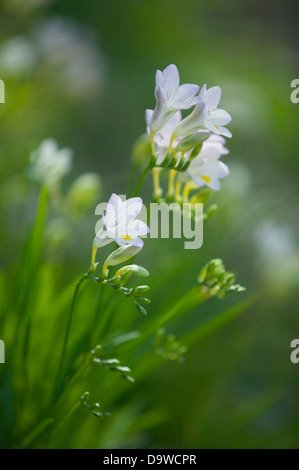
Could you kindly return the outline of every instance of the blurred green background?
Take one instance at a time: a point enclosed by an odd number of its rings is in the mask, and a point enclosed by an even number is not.
[[[173,63],[179,67],[182,82],[222,86],[221,106],[231,114],[233,138],[226,143],[231,153],[225,159],[232,172],[213,199],[220,209],[204,226],[204,246],[197,252],[183,250],[183,241],[148,240],[141,255],[144,266],[152,272],[159,272],[161,277],[151,282],[163,282],[163,295],[153,295],[150,312],[173,301],[193,285],[201,266],[211,258],[221,257],[227,266],[238,274],[238,281],[247,287],[248,294],[257,293],[258,297],[253,306],[238,318],[190,349],[183,364],[167,362],[149,378],[141,382],[123,405],[124,418],[134,423],[134,415],[159,409],[160,421],[147,429],[120,440],[107,438],[106,446],[189,448],[276,447],[295,448],[299,445],[299,410],[298,406],[299,366],[290,362],[290,341],[299,337],[298,287],[299,267],[298,225],[299,152],[298,147],[299,106],[290,101],[290,82],[299,75],[298,5],[295,1],[207,2],[192,0],[134,0],[87,1],[8,0],[2,2],[0,17],[0,77],[6,84],[6,103],[0,105],[0,161],[1,251],[2,277],[14,260],[33,222],[38,187],[24,177],[24,171],[30,153],[44,138],[53,137],[64,147],[72,147],[75,153],[73,173],[63,182],[65,192],[74,178],[84,172],[94,171],[101,175],[103,189],[100,201],[106,201],[112,192],[129,195],[130,182],[136,181],[136,172],[132,171],[131,149],[136,138],[145,131],[144,109],[154,107],[154,71]],[[61,248],[55,240],[47,245],[46,260],[57,269],[63,286],[88,265],[96,218],[91,208],[82,221],[76,225],[66,245]],[[213,300],[204,306],[203,313],[207,316],[233,304],[237,299],[230,298],[223,301]],[[148,177],[141,196],[149,203],[151,195],[151,181]],[[194,312],[185,322],[195,323],[199,312]],[[185,329],[181,319],[176,330]]]

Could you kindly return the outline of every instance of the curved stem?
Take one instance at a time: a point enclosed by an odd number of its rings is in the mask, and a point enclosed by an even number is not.
[[[141,176],[139,181],[133,193],[133,197],[136,197],[138,195],[147,174],[151,169],[151,168],[150,164],[144,171]]]
[[[68,344],[69,336],[72,322],[73,314],[77,296],[81,285],[88,277],[88,275],[84,274],[77,282],[74,292],[70,310],[63,344],[57,376],[54,392],[59,385],[63,371],[65,362],[65,358]]]
[[[92,271],[95,266],[96,262],[96,255],[98,248],[97,246],[93,244],[92,247],[91,264],[91,268],[90,268]]]
[[[154,143],[155,132],[151,131],[150,130],[150,134],[151,148],[152,156],[155,156],[155,141]]]

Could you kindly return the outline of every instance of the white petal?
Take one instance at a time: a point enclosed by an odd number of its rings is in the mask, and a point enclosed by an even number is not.
[[[120,246],[125,246],[123,245],[131,244],[131,241],[126,241],[125,239],[116,237],[115,240],[116,243]]]
[[[221,184],[219,180],[215,178],[216,179],[212,178],[214,179],[211,179],[208,185],[210,188],[217,191],[221,189]]]
[[[124,240],[123,238],[116,238],[115,240],[118,245],[122,246],[127,245],[131,245],[136,246],[142,248],[144,244],[143,240],[138,237],[128,240]]]
[[[127,224],[139,214],[142,208],[142,199],[139,197],[135,197],[129,199],[124,202],[125,215],[126,219],[126,224]]]
[[[200,91],[199,96],[200,100],[203,100],[206,94],[206,84],[204,84]]]
[[[199,86],[198,85],[190,84],[183,84],[177,88],[173,94],[172,99],[172,100],[176,102],[180,102],[184,103],[187,100],[193,97],[194,97],[199,90]]]
[[[219,129],[220,133],[226,137],[230,138],[232,137],[232,133],[226,128],[222,126],[219,126]]]
[[[216,160],[203,165],[198,171],[203,176],[207,176],[211,178],[223,178],[229,175],[229,169],[227,165],[220,161]]]
[[[181,120],[181,113],[182,112],[178,111],[170,117],[164,126],[157,132],[155,136],[155,140],[158,146],[168,148],[171,137],[175,129],[180,122]]]
[[[190,171],[190,176],[191,176],[193,181],[200,187],[204,186],[206,183],[201,177],[196,175]]]
[[[206,91],[206,94],[204,99],[208,110],[211,110],[217,107],[220,101],[221,97],[221,89],[219,86],[215,86],[210,88]]]
[[[174,132],[177,137],[182,136],[186,136],[198,131],[202,127],[204,126],[206,118],[206,107],[204,102],[200,102],[188,116],[180,122]]]
[[[166,82],[162,85],[170,92],[174,91],[179,85],[180,77],[179,78],[179,73],[177,67],[173,64],[171,64],[163,70],[163,76]]]
[[[205,144],[214,143],[212,144],[217,143],[224,145],[225,145],[225,140],[222,136],[213,134],[211,134],[209,138],[204,142],[204,146]]]
[[[212,111],[210,115],[209,116],[209,120],[215,125],[216,125],[220,126],[228,124],[231,120],[231,117],[229,113],[228,114],[225,110],[219,109],[215,109],[217,110]]]
[[[197,95],[192,97],[191,97],[186,100],[185,103],[189,105],[189,107],[191,107],[199,103],[200,101],[199,95],[198,97]]]
[[[149,227],[143,221],[137,219],[137,220],[131,220],[127,227],[127,234],[133,238],[135,238],[135,236],[139,236],[146,235],[148,232],[149,234]]]
[[[144,244],[143,240],[138,237],[135,239],[131,240],[130,244],[131,244],[138,247],[142,248],[144,245]]]
[[[103,217],[104,222],[106,226],[112,224],[116,221],[120,219],[124,211],[124,203],[121,198],[114,193],[113,193],[110,198],[108,202],[105,215]]]
[[[145,118],[147,127],[149,127],[152,116],[154,111],[151,109],[146,109],[145,114]]]
[[[156,87],[162,88],[160,87],[162,87],[164,82],[164,78],[163,73],[159,70],[157,70],[156,73]]]
[[[205,121],[205,127],[211,132],[217,135],[220,135],[221,132],[220,132],[219,128],[216,128],[212,120],[209,119],[211,118],[206,118]]]
[[[157,101],[156,106],[151,118],[149,127],[152,131],[156,133],[158,131],[164,126],[170,117],[174,114],[173,110],[167,107],[166,102],[162,101],[157,98]]]
[[[173,131],[178,124],[180,123],[181,119],[182,116],[180,111],[179,111],[174,114],[170,118],[165,125],[162,130],[165,130],[163,129],[167,128],[167,130],[171,130],[173,133]]]
[[[222,155],[221,150],[217,145],[209,144],[205,145],[203,145],[202,150],[201,149],[199,156],[202,158],[200,159],[214,160],[218,159]]]
[[[96,235],[96,236],[93,243],[94,243],[94,245],[98,247],[102,247],[112,242],[113,240],[112,238],[108,237],[108,235],[106,231],[102,229],[100,229]]]

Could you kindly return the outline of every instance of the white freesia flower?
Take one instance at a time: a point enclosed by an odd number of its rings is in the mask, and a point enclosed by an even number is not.
[[[197,186],[202,186],[206,185],[215,190],[219,190],[221,186],[219,179],[226,177],[229,173],[228,166],[218,159],[222,156],[228,153],[228,151],[224,146],[225,140],[220,136],[211,135],[208,140],[204,142],[200,152],[191,162],[187,171]]]
[[[49,139],[42,141],[38,148],[31,153],[30,158],[30,162],[27,168],[27,173],[30,178],[42,184],[50,185],[56,183],[70,172],[72,168],[73,150],[69,148],[63,148],[59,149],[57,142],[53,139]]]
[[[155,90],[156,102],[156,106],[150,122],[150,129],[152,133],[155,133],[163,127],[171,116],[179,110],[188,109],[198,103],[199,97],[195,96],[199,90],[199,86],[194,84],[187,84],[179,85],[180,78],[178,70],[175,65],[171,64],[162,71],[157,70],[156,75],[156,86]]]
[[[174,129],[177,127],[181,120],[181,113],[182,112],[178,111],[170,117],[170,118],[166,123],[155,135],[154,139],[158,153],[158,157],[156,163],[157,165],[161,164],[166,156]],[[147,132],[150,136],[150,124],[152,116],[154,111],[150,109],[147,109],[145,114],[147,127]],[[177,145],[179,139],[175,139],[172,143],[172,149]]]
[[[109,200],[104,214],[102,218],[102,227],[97,234],[94,243],[97,247],[103,246],[113,241],[114,241],[121,246],[127,244],[142,247],[144,243],[140,237],[146,235],[149,231],[148,226],[142,221],[136,218],[142,208],[142,199],[138,197],[131,198],[124,201],[118,196],[113,193]]]
[[[207,89],[205,84],[201,90],[199,96],[199,102],[191,114],[184,119],[177,127],[174,132],[175,137],[184,135],[184,136],[192,134],[200,129],[206,129],[217,135],[223,135],[227,137],[232,137],[231,132],[224,126],[231,121],[231,116],[225,110],[217,108],[221,97],[221,88],[217,86]]]

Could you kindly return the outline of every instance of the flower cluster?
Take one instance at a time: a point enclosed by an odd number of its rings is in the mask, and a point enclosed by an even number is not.
[[[201,200],[206,197],[203,186],[210,190],[219,190],[221,186],[220,180],[229,174],[228,166],[219,159],[229,151],[225,148],[225,137],[231,137],[230,131],[225,127],[231,120],[230,115],[222,109],[218,108],[221,96],[221,89],[217,86],[207,89],[206,84],[201,88],[195,84],[180,84],[180,79],[177,67],[171,64],[162,71],[157,70],[155,91],[156,105],[154,110],[147,109],[145,117],[151,152],[150,162],[144,173],[144,177],[149,170],[153,170],[154,190],[154,201],[162,201],[162,190],[160,186],[159,174],[162,168],[169,170],[169,182],[166,202],[193,202],[194,196],[189,200],[189,192],[195,189],[201,193]],[[96,235],[93,245],[91,273],[96,269],[97,265],[95,261],[97,250],[113,241],[117,243],[120,247],[110,254],[104,263],[101,280],[115,288],[121,289],[125,295],[133,295],[123,286],[122,277],[117,276],[109,279],[109,267],[117,265],[135,255],[144,246],[141,237],[148,233],[149,229],[145,222],[136,218],[140,213],[142,206],[142,201],[138,194],[144,178],[142,176],[133,198],[123,201],[120,197],[113,193],[97,226]],[[208,217],[217,209],[214,204],[204,213],[204,218]],[[182,118],[182,111],[194,108],[187,117]],[[133,274],[128,269],[128,274]]]
[[[125,357],[126,363],[150,360],[150,367],[143,368],[147,375],[163,360],[183,362],[188,348],[196,339],[222,325],[237,313],[225,312],[199,323],[187,321],[186,326],[175,336],[167,327],[172,323],[212,297],[222,298],[229,294],[244,292],[244,288],[235,282],[235,275],[226,269],[221,259],[210,260],[201,270],[196,283],[180,298],[160,304],[156,299],[156,313],[136,331],[126,331],[132,319],[126,316],[125,298],[129,298],[140,314],[146,315],[148,306],[152,302],[147,297],[150,286],[144,283],[150,272],[134,262],[144,245],[143,238],[149,233],[142,199],[138,194],[147,174],[152,171],[154,186],[154,201],[175,204],[162,204],[163,208],[172,210],[173,220],[186,220],[198,226],[216,211],[215,203],[202,210],[214,191],[218,191],[221,186],[220,180],[230,174],[227,165],[220,160],[227,152],[224,137],[232,137],[226,126],[232,119],[227,112],[218,108],[222,90],[218,87],[207,88],[192,84],[180,84],[179,74],[176,65],[170,65],[163,71],[156,72],[156,105],[154,110],[146,110],[147,132],[137,141],[138,152],[147,158],[147,164],[131,197],[126,199],[113,192],[107,203],[97,205],[95,213],[102,218],[97,222],[91,252],[91,262],[85,273],[77,280],[62,336],[56,375],[49,402],[58,418],[56,425],[51,408],[47,411],[42,403],[36,426],[31,426],[26,417],[24,430],[29,423],[29,438],[34,440],[40,431],[43,444],[45,430],[43,422],[53,424],[53,439],[66,419],[59,422],[60,411],[71,396],[76,397],[73,388],[81,378],[87,383],[90,376],[88,369],[91,365],[119,376],[133,384],[131,369],[114,356],[114,350]],[[58,246],[73,233],[74,221],[98,199],[103,184],[96,173],[87,173],[77,177],[65,194],[61,182],[72,170],[73,151],[68,148],[60,148],[54,139],[45,139],[31,154],[25,174],[42,186],[35,223],[28,240],[21,268],[25,281],[12,312],[22,312],[22,318],[30,315],[33,327],[35,320],[41,321],[40,306],[45,304],[37,291],[45,292],[39,279],[43,271],[39,268],[45,232],[45,246]],[[91,400],[89,392],[80,393],[80,398],[65,416],[70,417],[81,403],[94,417],[107,418],[111,413],[102,410],[99,403]],[[31,328],[31,322],[26,321],[20,351],[25,354],[25,363],[29,365],[28,354],[36,354],[38,343],[29,344],[37,328]],[[159,299],[167,294],[163,281],[169,263],[158,260],[157,269],[161,271],[155,280]],[[59,300],[49,312],[57,315],[52,324],[59,324],[70,291],[67,285]],[[90,289],[80,292],[81,285],[91,281],[98,286],[97,300],[83,303],[92,294]],[[168,191],[164,199],[160,182],[160,171],[169,171]],[[104,406],[122,398],[122,387],[114,387]],[[43,231],[48,199],[55,216]],[[50,271],[47,266],[45,279],[51,281],[51,292],[55,285],[56,268]],[[80,307],[83,314],[75,336],[72,325],[79,317],[74,311]],[[151,236],[155,239],[155,227],[152,217],[157,205],[150,207]],[[201,247],[202,231],[190,230],[199,243],[195,248]],[[30,383],[26,368],[21,365],[24,385]],[[187,117],[182,117],[182,111],[194,108]],[[112,389],[104,382],[103,392]],[[184,259],[179,268],[187,269]],[[138,377],[143,377],[143,370],[140,366]],[[31,311],[36,304],[37,308],[35,316]],[[115,331],[114,326],[121,316],[119,325]],[[26,447],[24,440],[17,447]],[[177,239],[174,222],[173,237]],[[187,236],[183,222],[183,236]],[[158,223],[163,220],[162,210]],[[83,299],[78,303],[79,292]],[[48,357],[52,357],[52,347]],[[98,378],[94,383],[98,388]]]
[[[162,71],[158,70],[156,74],[156,86],[155,91],[156,105],[154,110],[146,109],[146,118],[147,132],[150,138],[152,158],[151,164],[154,175],[154,199],[161,200],[162,191],[160,187],[158,169],[167,168],[171,170],[169,178],[168,200],[181,199],[179,191],[183,182],[187,184],[188,191],[205,185],[216,191],[221,187],[220,180],[229,174],[228,166],[219,160],[221,156],[227,154],[228,150],[224,147],[225,143],[224,137],[232,137],[231,133],[225,126],[231,121],[231,117],[225,110],[218,108],[221,97],[221,88],[217,86],[207,89],[206,84],[201,88],[194,84],[180,84],[180,79],[177,67],[171,64]],[[178,181],[176,194],[173,188],[177,171],[183,174]],[[183,118],[181,111],[189,109],[195,107],[190,114]],[[185,197],[189,192],[185,191]]]

